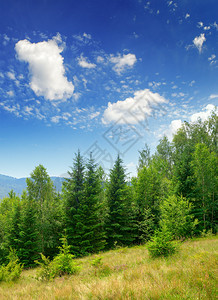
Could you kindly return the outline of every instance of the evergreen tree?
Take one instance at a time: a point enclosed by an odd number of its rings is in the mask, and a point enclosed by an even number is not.
[[[83,238],[81,243],[81,247],[85,253],[95,253],[103,249],[105,244],[105,238],[103,224],[101,220],[100,211],[101,205],[100,200],[101,184],[97,167],[90,153],[90,158],[87,164],[87,170],[85,178],[85,185],[84,196],[81,209],[83,216],[82,224],[83,226]]]
[[[65,200],[65,204],[66,220],[65,219],[66,233],[68,238],[68,242],[71,247],[73,254],[78,256],[83,254],[83,249],[81,249],[81,245],[83,233],[83,229],[82,218],[83,218],[82,211],[82,205],[84,200],[85,192],[85,187],[84,183],[85,177],[85,168],[82,156],[81,155],[79,150],[75,156],[74,161],[72,169],[71,167],[72,172],[68,172],[70,178],[66,179],[63,185],[63,192]]]
[[[20,221],[22,208],[20,198],[18,197],[16,197],[16,199],[14,203],[11,211],[10,218],[8,217],[9,224],[8,241],[9,247],[17,251],[18,253],[20,246],[20,241],[19,243],[20,233]]]
[[[35,265],[35,260],[39,259],[40,250],[38,238],[39,238],[39,234],[37,230],[36,210],[34,201],[30,199],[29,200],[25,191],[24,191],[22,195],[22,211],[20,220],[19,231],[19,249],[18,253],[17,253],[20,260],[26,267],[31,267]]]
[[[14,220],[13,216],[16,210],[16,207],[18,203],[19,199],[19,197],[17,197],[13,191],[11,191],[8,197],[3,198],[0,202],[0,264],[7,262],[7,258],[9,253],[10,246],[11,246],[13,242],[14,244],[12,230],[13,232],[13,227],[16,227],[15,223],[17,224],[18,219]]]
[[[150,153],[150,149],[146,143],[145,146],[141,151],[139,151],[138,169],[138,171],[144,167],[148,167],[150,163],[151,158]]]
[[[130,245],[134,241],[133,228],[134,230],[133,217],[127,184],[125,180],[125,172],[119,154],[113,168],[110,172],[109,181],[107,185],[106,195],[107,199],[108,207],[108,215],[106,221],[107,245],[108,249],[114,247],[116,244],[121,245]]]

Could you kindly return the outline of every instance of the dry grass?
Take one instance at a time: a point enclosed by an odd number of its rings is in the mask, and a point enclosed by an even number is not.
[[[3,282],[0,286],[0,299],[26,299],[50,299],[105,299],[109,300],[130,299],[194,299],[218,299],[217,280],[218,264],[217,260],[218,238],[214,237],[190,241],[183,243],[179,253],[170,258],[165,259],[163,258],[152,260],[148,257],[148,252],[144,246],[129,248],[124,248],[77,260],[81,267],[80,271],[75,275],[58,278],[51,282],[40,282],[35,279],[36,269],[24,271],[19,281],[11,284]],[[103,264],[97,270],[91,265],[91,261],[101,255]]]

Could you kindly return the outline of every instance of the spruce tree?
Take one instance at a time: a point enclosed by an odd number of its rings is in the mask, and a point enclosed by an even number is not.
[[[63,192],[65,200],[65,217],[66,215],[65,221],[66,231],[68,242],[71,247],[73,254],[77,256],[83,255],[83,250],[81,247],[82,238],[84,231],[83,233],[84,228],[82,222],[82,204],[84,199],[85,189],[84,181],[85,173],[84,175],[85,169],[83,159],[79,151],[75,155],[74,164],[73,162],[72,172],[68,172],[70,178],[67,178],[63,185]]]
[[[81,245],[85,253],[95,253],[103,249],[105,244],[105,240],[103,224],[101,220],[100,211],[101,206],[100,199],[101,188],[101,184],[99,176],[99,173],[97,169],[97,165],[95,164],[91,154],[90,153],[90,158],[87,164],[87,170],[85,178],[85,196],[83,199],[81,208],[83,220],[82,222],[83,226],[83,237]]]
[[[134,241],[133,230],[134,229],[133,218],[127,184],[125,180],[125,172],[124,168],[122,164],[123,163],[121,159],[118,154],[117,159],[112,170],[110,171],[109,182],[108,182],[106,194],[108,206],[108,214],[106,222],[107,243],[107,247],[110,248],[114,247],[116,244],[121,245],[129,245]]]
[[[15,201],[13,204],[10,216],[10,219],[8,216],[8,222],[9,220],[10,224],[8,235],[8,243],[10,248],[12,248],[18,252],[20,247],[20,240],[19,242],[20,234],[20,228],[21,210],[22,208],[20,198],[18,197],[16,197]]]
[[[24,191],[22,195],[22,211],[20,220],[19,231],[19,249],[18,253],[17,253],[20,260],[26,267],[31,267],[35,265],[35,260],[39,259],[40,250],[38,238],[39,238],[39,234],[37,230],[36,213],[36,209],[33,200],[29,199],[28,198],[26,192]]]

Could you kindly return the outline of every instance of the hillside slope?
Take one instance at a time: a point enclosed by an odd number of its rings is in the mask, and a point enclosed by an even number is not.
[[[181,249],[177,254],[167,259],[161,258],[153,260],[149,258],[148,253],[145,246],[141,246],[129,248],[123,248],[91,256],[76,260],[81,267],[79,272],[76,275],[57,278],[51,282],[42,282],[35,279],[37,269],[23,271],[22,275],[18,282],[13,284],[5,283],[0,283],[0,299],[50,299],[115,299],[113,300],[133,299],[216,299],[217,294],[218,260],[218,241],[217,237],[211,237],[188,241],[181,244]],[[102,257],[102,264],[96,268],[91,264],[97,257]]]

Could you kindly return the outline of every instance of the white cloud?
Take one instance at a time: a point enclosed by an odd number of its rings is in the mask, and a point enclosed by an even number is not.
[[[83,35],[83,37],[87,39],[91,39],[91,37],[92,39],[91,34],[88,34],[84,32]]]
[[[99,117],[100,112],[94,112],[90,114],[90,119],[93,119],[97,117],[98,115]]]
[[[122,101],[118,101],[114,103],[109,102],[107,108],[104,112],[102,120],[103,124],[108,124],[112,122],[116,122],[120,124],[137,124],[144,121],[147,117],[151,116],[153,111],[158,109],[160,112],[164,109],[159,105],[162,104],[167,103],[167,100],[165,99],[157,93],[153,93],[148,89],[144,89],[146,90],[141,90],[134,93],[134,97],[130,97]]]
[[[51,118],[51,122],[55,123],[59,123],[59,121],[61,118],[61,116],[54,116]]]
[[[32,43],[27,40],[21,40],[15,44],[15,48],[19,60],[27,62],[29,65],[29,70],[31,78],[30,86],[37,96],[42,96],[48,100],[65,100],[71,97],[74,91],[74,87],[72,83],[68,81],[65,75],[65,71],[63,63],[63,58],[60,53],[63,51],[63,47],[57,44],[61,41],[60,35],[58,35],[51,40],[36,43]]]
[[[194,38],[193,42],[197,49],[198,49],[199,53],[201,53],[203,44],[206,40],[204,33],[199,36]]]
[[[198,21],[198,27],[200,28],[204,26],[203,24],[204,23],[200,21],[199,23]]]
[[[205,26],[204,29],[205,31],[210,30],[211,27],[209,26]]]
[[[210,116],[212,112],[215,108],[216,107],[212,104],[208,104],[203,110],[202,112],[195,113],[191,116],[190,120],[192,121],[190,122],[195,122],[199,119],[201,119],[203,121],[207,120],[209,116]]]
[[[209,98],[210,99],[218,98],[218,94],[211,94]]]
[[[14,92],[11,90],[7,92],[7,95],[11,97],[15,96],[14,95]]]
[[[218,25],[215,21],[212,26],[213,26],[217,29],[215,30],[218,30]]]
[[[114,65],[113,69],[116,73],[120,75],[126,68],[130,68],[133,67],[137,60],[135,55],[130,53],[125,55],[121,56],[119,53],[119,55],[115,57],[116,56],[111,55],[110,59],[111,60],[109,61],[116,65]]]
[[[81,55],[79,59],[78,57],[78,63],[82,68],[86,68],[91,69],[96,67],[96,64],[92,63],[90,63],[86,60],[88,59],[86,58]]]
[[[104,58],[102,56],[98,56],[96,60],[98,64],[99,63],[103,63],[104,62]]]
[[[215,107],[213,104],[209,104],[204,108],[203,108],[201,112],[199,112],[192,114],[189,118],[188,116],[188,121],[192,123],[198,121],[198,119],[201,119],[203,121],[207,120],[208,118],[215,109]],[[170,141],[172,141],[174,134],[179,130],[177,129],[181,128],[183,123],[181,119],[172,120],[168,128],[161,132],[160,138],[163,134],[167,136]],[[217,98],[218,98],[218,95],[212,95],[211,94],[210,99]],[[183,107],[186,108],[188,107]]]
[[[217,62],[217,60],[215,60],[216,56],[215,54],[212,54],[211,57],[208,58],[208,61],[210,61],[210,65],[215,65]]]
[[[195,80],[192,80],[189,85],[190,86],[192,87],[195,83]]]
[[[91,35],[92,34],[88,34],[84,32],[83,35],[73,35],[73,39],[74,38],[79,42],[85,44],[86,44],[90,43],[92,38]]]
[[[12,80],[16,80],[16,78],[14,72],[7,72],[8,79],[9,78]]]
[[[190,16],[190,14],[188,13],[186,13],[185,19],[189,18]]]
[[[208,58],[209,61],[213,60],[217,57],[216,56],[215,54],[212,54],[211,57]]]
[[[175,135],[176,133],[177,132],[180,127],[181,129],[182,123],[182,122],[179,118],[178,120],[174,120],[170,123],[169,128],[164,131],[164,135],[166,135],[168,137],[169,141],[172,141],[174,133]]]

